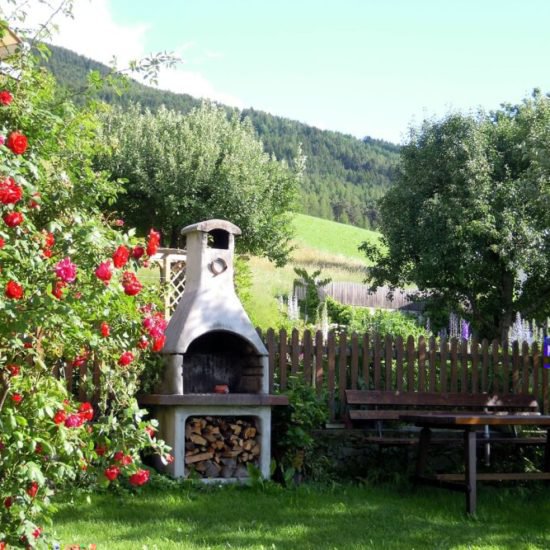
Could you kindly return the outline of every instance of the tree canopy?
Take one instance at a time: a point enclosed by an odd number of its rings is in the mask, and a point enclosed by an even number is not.
[[[300,157],[291,165],[277,161],[265,153],[249,121],[235,116],[229,117],[222,108],[206,103],[185,115],[163,108],[154,113],[134,105],[125,110],[114,108],[105,116],[105,140],[113,147],[99,158],[99,165],[108,170],[114,177],[126,179],[126,194],[121,197],[117,205],[129,222],[144,230],[152,223],[161,230],[172,246],[178,245],[179,231],[186,225],[208,218],[225,218],[238,225],[244,231],[239,243],[242,251],[265,256],[279,263],[285,263],[289,250],[289,240],[291,236],[290,211],[293,207],[302,171],[302,161]]]
[[[550,99],[536,90],[531,97],[516,105],[504,105],[499,111],[475,116],[452,114],[439,121],[427,121],[418,129],[412,131],[409,142],[402,150],[396,185],[386,195],[381,202],[382,230],[388,253],[378,255],[378,265],[371,270],[375,280],[401,286],[414,283],[429,296],[470,318],[479,335],[505,338],[516,311],[525,317],[542,320],[550,313],[550,115]],[[364,250],[372,256],[376,251],[364,244]]]

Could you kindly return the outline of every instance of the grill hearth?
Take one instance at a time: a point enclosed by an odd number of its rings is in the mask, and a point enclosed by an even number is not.
[[[163,469],[175,477],[184,477],[190,472],[186,465],[189,442],[186,438],[186,426],[190,418],[207,417],[222,419],[226,417],[254,418],[258,433],[253,464],[258,464],[264,477],[269,478],[271,431],[271,406],[288,404],[286,397],[268,395],[268,353],[235,292],[233,277],[234,238],[242,232],[238,227],[224,220],[209,220],[184,228],[181,233],[187,238],[187,269],[185,290],[166,331],[166,343],[162,352],[165,357],[163,380],[158,393],[141,397],[140,402],[148,406],[159,421],[160,435],[173,449],[174,462]],[[228,469],[220,460],[235,457],[218,457],[220,462],[209,463],[211,450],[205,450],[204,478],[229,479],[244,477],[244,461],[236,461],[238,475],[227,476]],[[214,393],[221,388],[229,393]]]

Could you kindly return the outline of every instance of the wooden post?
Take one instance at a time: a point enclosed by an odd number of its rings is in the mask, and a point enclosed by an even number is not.
[[[268,365],[269,387],[269,392],[273,394],[274,388],[274,375],[275,371],[276,349],[275,334],[274,330],[271,328],[267,330],[266,339],[268,354]]]
[[[420,335],[418,343],[418,391],[422,392],[426,391],[426,342],[424,337]]]
[[[370,387],[370,356],[369,337],[368,333],[363,336],[363,353],[362,362],[363,378],[365,386],[368,390]]]
[[[476,472],[477,468],[476,459],[476,431],[470,427],[466,427],[464,434],[465,467],[466,471],[465,481],[466,501],[467,514],[474,515],[476,512],[477,490],[477,476]]]
[[[279,358],[280,380],[280,387],[282,391],[286,390],[287,386],[287,334],[285,329],[281,329],[279,335]]]
[[[391,335],[386,335],[385,338],[385,391],[392,391],[392,374],[393,352],[393,344]]]
[[[299,367],[300,343],[299,332],[295,327],[292,331],[291,340],[291,375],[296,377]]]
[[[376,334],[374,341],[374,390],[380,390],[380,385],[381,363],[381,338],[379,334]]]
[[[461,393],[468,393],[468,341],[462,338],[460,350],[461,360]],[[473,355],[474,353],[472,348],[472,371],[473,369]],[[472,388],[472,393],[474,393]],[[476,379],[477,381],[477,374]]]
[[[451,392],[457,392],[457,355],[458,343],[456,338],[452,338],[451,341]]]
[[[447,362],[448,344],[446,338],[441,338],[440,349],[440,392],[444,393],[447,392]]]
[[[404,351],[403,338],[399,335],[396,339],[396,388],[400,393],[403,389],[403,369]]]
[[[304,379],[306,384],[313,387],[314,383],[312,377],[312,341],[311,334],[310,330],[305,330],[303,338],[303,365]]]
[[[322,391],[323,383],[323,369],[324,347],[323,335],[321,331],[317,331],[315,339],[315,386],[317,390],[317,394],[320,395]]]
[[[489,345],[487,339],[482,339],[482,370],[481,387],[481,391],[484,393],[488,391],[488,381],[489,359],[489,354],[488,347]]]
[[[330,420],[335,421],[335,357],[336,353],[335,336],[334,332],[330,330],[328,337],[328,364],[327,373],[328,379],[327,384],[329,396],[329,404]]]
[[[429,389],[432,393],[436,391],[436,341],[433,335],[429,340],[429,358],[430,380],[430,385]]]
[[[529,394],[530,367],[531,363],[530,352],[528,343],[524,341],[522,345],[522,365],[523,369],[522,384],[522,393]]]
[[[358,363],[359,359],[358,338],[357,334],[354,332],[351,338],[351,389],[357,389],[358,375]]]
[[[339,348],[339,367],[338,388],[338,392],[340,407],[342,408],[345,401],[345,391],[347,388],[347,335],[343,331],[340,335]]]
[[[476,394],[479,388],[479,346],[477,338],[473,337],[471,347],[472,362],[471,385],[471,393]],[[466,392],[466,389],[462,390]]]
[[[414,381],[415,354],[415,345],[414,338],[412,335],[407,338],[407,392],[415,392]]]

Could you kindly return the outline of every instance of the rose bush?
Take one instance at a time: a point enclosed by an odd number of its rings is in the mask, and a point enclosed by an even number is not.
[[[51,546],[49,511],[55,493],[73,483],[142,485],[149,480],[149,471],[142,467],[140,457],[143,451],[158,453],[164,461],[171,459],[163,442],[155,438],[154,422],[146,421],[134,398],[148,354],[162,349],[166,325],[155,305],[156,294],[141,283],[136,271],[159,247],[160,235],[154,230],[140,243],[132,230],[121,232],[121,222],[103,214],[116,196],[118,185],[93,169],[91,161],[94,151],[103,146],[97,139],[97,122],[93,106],[78,109],[57,90],[51,77],[24,59],[20,60],[21,80],[0,81],[0,213],[4,222],[0,224],[0,324],[0,547],[47,547]],[[75,390],[88,400],[80,404],[72,395]]]

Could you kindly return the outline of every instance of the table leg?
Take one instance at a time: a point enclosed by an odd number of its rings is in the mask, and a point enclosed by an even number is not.
[[[464,436],[465,468],[466,467],[465,487],[466,497],[466,505],[467,513],[472,515],[476,513],[477,488],[476,481],[476,472],[477,468],[476,459],[476,430],[469,427],[465,429]]]
[[[428,449],[431,437],[431,430],[427,427],[423,427],[420,433],[418,453],[416,468],[416,477],[419,478],[424,475],[427,463]]]

